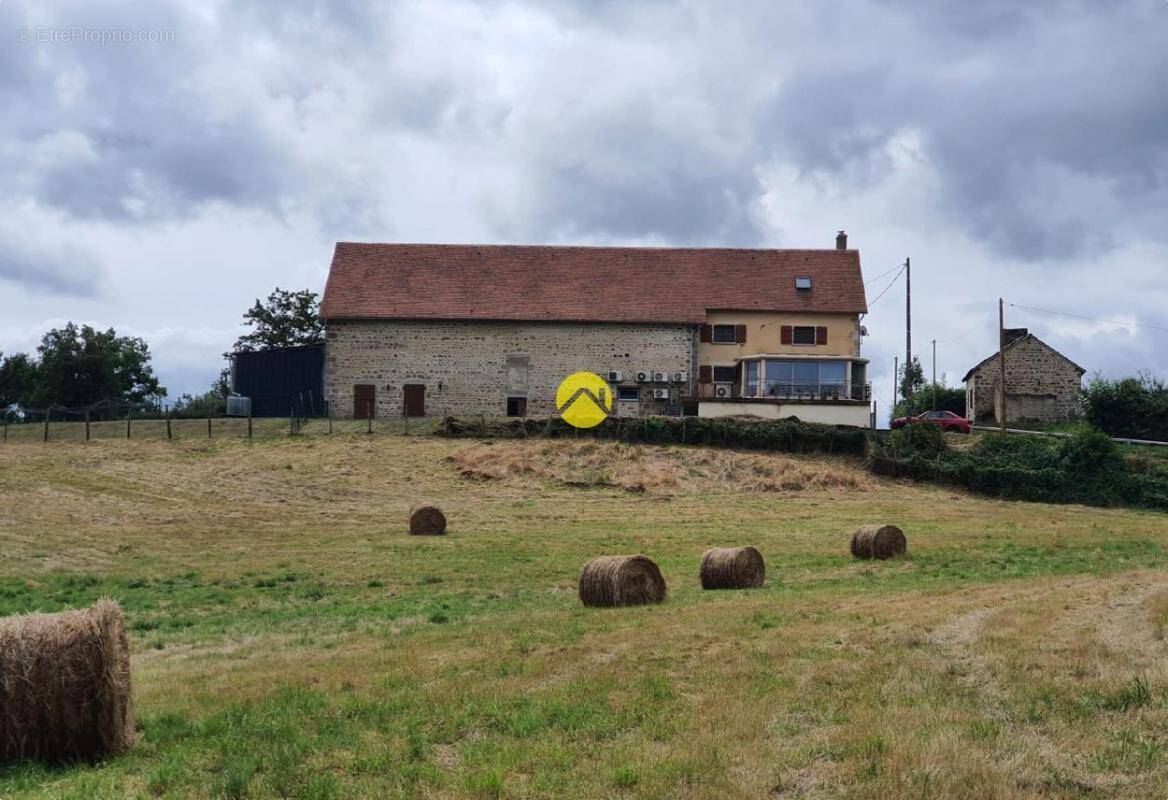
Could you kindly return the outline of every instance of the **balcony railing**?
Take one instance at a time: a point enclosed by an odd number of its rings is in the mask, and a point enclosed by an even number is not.
[[[730,385],[730,398],[720,397],[716,394],[717,388],[715,384],[699,384],[698,399],[754,399],[832,401],[837,400],[870,401],[871,397],[871,384],[864,382],[772,381],[763,381],[759,384],[749,384],[745,393],[741,392],[737,383]]]

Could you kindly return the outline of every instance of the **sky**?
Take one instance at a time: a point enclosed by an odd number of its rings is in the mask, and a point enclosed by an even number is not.
[[[0,0],[0,352],[32,351],[45,330],[73,319],[146,338],[169,397],[207,389],[239,332],[242,311],[276,287],[321,290],[335,241],[577,244],[829,248],[845,228],[870,281],[912,257],[913,346],[929,375],[936,338],[937,372],[951,384],[996,348],[997,298],[1007,299],[1006,326],[1026,327],[1095,375],[1168,374],[1168,3],[1163,0],[793,1],[542,0],[527,2],[288,0],[278,3],[150,0]],[[880,408],[891,401],[893,357],[905,353],[903,278],[871,305],[864,348]],[[896,271],[868,284],[871,303]],[[1120,325],[1042,313],[1018,306],[1124,323]]]

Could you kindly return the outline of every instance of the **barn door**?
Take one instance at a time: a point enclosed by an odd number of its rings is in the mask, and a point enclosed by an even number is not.
[[[403,385],[403,403],[404,415],[407,417],[425,417],[425,385]]]
[[[354,385],[354,419],[360,419],[373,418],[375,414],[375,385]]]

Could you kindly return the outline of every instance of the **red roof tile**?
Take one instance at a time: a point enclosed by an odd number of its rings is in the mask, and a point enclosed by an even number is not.
[[[707,310],[845,313],[866,313],[866,300],[857,250],[778,250],[404,244],[337,243],[321,307],[325,319],[468,319],[686,323],[704,322]],[[811,292],[796,292],[794,277],[810,275],[814,283]]]

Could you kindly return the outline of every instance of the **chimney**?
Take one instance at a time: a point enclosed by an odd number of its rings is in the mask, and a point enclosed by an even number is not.
[[[836,241],[836,249],[841,250],[847,250],[847,234],[843,229],[837,232]]]
[[[1003,331],[1006,345],[1008,345],[1019,339],[1023,338],[1028,335],[1028,328],[1009,328]]]

